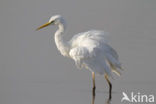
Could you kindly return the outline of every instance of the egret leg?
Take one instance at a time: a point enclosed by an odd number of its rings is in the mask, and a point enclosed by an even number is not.
[[[110,100],[112,98],[112,94],[111,96],[112,92],[112,85],[108,78],[108,75],[105,74],[105,78],[109,85],[109,98]]]
[[[96,92],[92,93],[92,103],[90,104],[94,104],[95,100],[95,93]]]
[[[96,73],[92,72],[92,77],[93,83],[93,87],[92,92],[93,90],[93,96],[95,96],[95,88],[96,90],[95,81],[95,74]]]

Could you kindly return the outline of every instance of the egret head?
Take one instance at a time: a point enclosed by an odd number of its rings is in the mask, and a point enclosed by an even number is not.
[[[65,22],[62,16],[60,15],[55,15],[51,17],[48,22],[41,26],[36,29],[37,30],[39,30],[43,28],[51,25],[55,25],[64,24]]]

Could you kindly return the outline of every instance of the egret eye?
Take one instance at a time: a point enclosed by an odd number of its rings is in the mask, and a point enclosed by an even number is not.
[[[55,23],[55,20],[54,20],[49,23],[53,24]]]

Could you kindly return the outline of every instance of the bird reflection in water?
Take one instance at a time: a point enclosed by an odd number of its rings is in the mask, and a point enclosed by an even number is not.
[[[96,97],[95,89],[93,87],[92,94],[92,100],[91,104],[95,104],[95,95]],[[107,100],[106,98],[105,104],[111,104],[111,99],[113,98],[109,96]]]

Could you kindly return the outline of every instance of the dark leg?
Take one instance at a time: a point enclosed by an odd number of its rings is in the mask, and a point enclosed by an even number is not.
[[[93,96],[95,96],[95,88],[96,90],[95,81],[95,74],[96,73],[92,72],[92,77],[93,83],[93,87],[92,92],[93,90]]]
[[[111,93],[112,95],[112,85],[108,78],[108,77],[105,73],[105,78],[109,85],[109,97],[110,101],[112,97]]]
[[[95,100],[95,91],[93,91],[92,96],[92,103],[90,104],[94,104]]]

